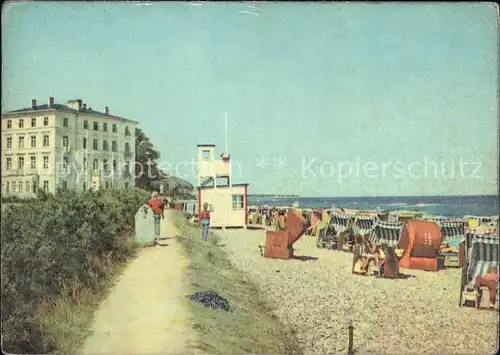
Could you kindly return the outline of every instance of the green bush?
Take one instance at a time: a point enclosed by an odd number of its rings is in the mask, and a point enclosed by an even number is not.
[[[107,269],[111,265],[126,262],[128,258],[134,254],[135,246],[131,237],[134,227],[134,216],[137,210],[149,197],[149,193],[139,189],[129,190],[108,190],[90,191],[80,194],[73,192],[59,192],[54,195],[40,194],[38,199],[27,201],[17,201],[3,210],[1,218],[1,288],[3,350],[7,352],[24,353],[32,352],[43,353],[55,351],[57,345],[47,339],[53,339],[42,326],[37,314],[38,307],[44,302],[68,296],[68,293],[78,291],[65,286],[74,285],[80,289],[97,293],[107,275]]]

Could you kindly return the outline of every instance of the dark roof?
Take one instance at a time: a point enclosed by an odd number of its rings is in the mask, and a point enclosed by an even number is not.
[[[201,147],[215,147],[215,144],[199,144],[196,146]]]
[[[248,183],[240,183],[238,184],[232,184],[231,187],[240,187],[247,186],[250,184]],[[203,189],[215,188],[212,186],[198,186],[197,188],[198,190]],[[217,188],[227,188],[231,186],[229,186],[217,186]]]
[[[79,110],[74,109],[62,104],[53,104],[49,106],[47,103],[42,105],[38,105],[33,107],[20,109],[6,112],[5,114],[18,113],[38,111],[47,110],[61,110],[68,111],[76,113],[85,113],[107,117],[136,122],[132,120],[109,114],[91,109],[92,108],[85,108],[87,109],[82,108]]]

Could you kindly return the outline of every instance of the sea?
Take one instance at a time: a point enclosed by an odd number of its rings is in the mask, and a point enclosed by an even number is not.
[[[383,210],[406,210],[417,211],[432,215],[453,218],[460,218],[466,215],[487,216],[499,216],[499,196],[489,195],[445,196],[439,196],[373,197],[265,197],[255,196],[248,195],[248,205],[290,206],[297,202],[301,208],[331,208],[331,207],[364,210],[371,210],[379,208]]]

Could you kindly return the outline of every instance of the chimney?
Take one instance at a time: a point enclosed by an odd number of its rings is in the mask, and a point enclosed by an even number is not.
[[[48,104],[49,108],[50,107],[54,105],[54,97],[49,97]]]
[[[36,107],[37,106],[37,102],[36,99],[32,99],[31,102],[31,107],[32,109]]]
[[[84,102],[82,105],[82,109],[85,110],[87,109],[87,106]]]
[[[107,106],[105,106],[104,109],[105,114],[108,115],[109,115],[109,107]]]

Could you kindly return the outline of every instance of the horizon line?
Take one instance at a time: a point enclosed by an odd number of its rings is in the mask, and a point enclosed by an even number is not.
[[[390,195],[368,196],[306,196],[291,194],[281,194],[277,193],[273,194],[253,193],[249,193],[248,196],[278,196],[294,198],[375,198],[398,197],[456,197],[477,196],[498,197],[500,194],[457,194],[435,195]]]

